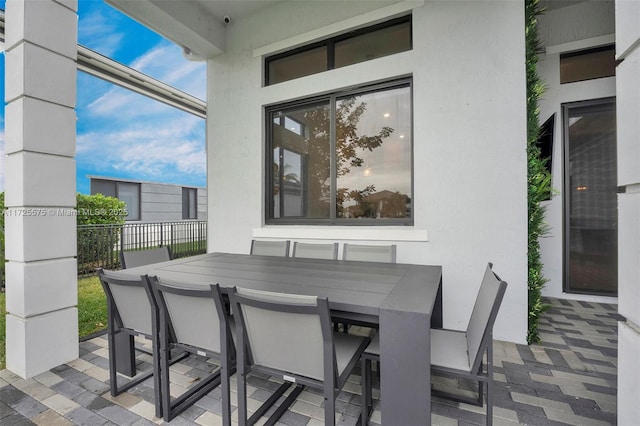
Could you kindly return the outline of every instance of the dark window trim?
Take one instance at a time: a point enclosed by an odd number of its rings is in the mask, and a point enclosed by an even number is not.
[[[404,77],[374,84],[365,85],[338,90],[319,96],[282,103],[268,105],[263,108],[267,123],[265,139],[266,143],[265,168],[269,175],[265,180],[264,192],[265,196],[264,204],[265,220],[265,225],[325,225],[348,226],[413,226],[415,218],[414,199],[415,194],[414,165],[414,134],[413,125],[411,131],[411,190],[409,207],[412,216],[408,218],[384,218],[378,219],[356,218],[335,218],[336,212],[337,178],[335,169],[336,159],[335,144],[336,146],[335,111],[336,100],[352,95],[360,95],[378,92],[395,88],[408,87],[410,91],[411,113],[411,119],[413,123],[413,77]],[[273,175],[271,164],[273,160],[273,143],[272,139],[274,122],[271,114],[277,110],[289,109],[302,106],[306,106],[328,102],[331,110],[330,133],[331,155],[331,193],[330,218],[326,219],[308,218],[273,218],[274,201],[270,195],[274,184]]]
[[[198,192],[197,188],[191,187],[182,187],[182,220],[197,220],[198,216]],[[193,192],[195,200],[195,206],[194,217],[189,217],[190,201],[190,194]],[[186,212],[185,210],[185,192],[187,195],[187,199]]]
[[[613,293],[605,291],[571,289],[569,284],[570,278],[569,258],[570,252],[570,242],[568,238],[568,233],[570,226],[570,218],[569,214],[570,200],[570,177],[569,161],[565,161],[569,156],[569,114],[571,108],[590,107],[604,105],[609,105],[612,101],[615,107],[616,96],[608,97],[562,103],[561,105],[562,123],[562,152],[563,186],[564,193],[562,197],[562,245],[563,249],[562,258],[562,291],[569,294],[581,294],[598,296],[617,297],[618,292]]]
[[[582,56],[596,53],[608,51],[613,51],[614,56],[615,66],[616,66],[622,61],[615,60],[615,43],[611,43],[613,44],[609,44],[596,47],[579,50],[560,54],[559,63],[562,67],[562,60],[569,58]],[[614,74],[609,76],[599,77],[590,77],[577,80],[569,81],[563,83],[560,75],[560,84],[563,85],[576,83],[604,78],[610,78],[615,77],[615,68],[614,70]]]
[[[137,194],[138,192],[137,201],[138,207],[137,209],[139,214],[137,218],[130,218],[128,217],[124,219],[127,221],[141,221],[142,216],[141,199],[141,184],[138,182],[115,181],[116,185],[116,197],[121,201],[120,194],[120,184],[129,184],[137,186]],[[129,211],[131,209],[126,209]]]
[[[140,221],[142,216],[141,201],[141,182],[124,181],[107,179],[97,178],[90,178],[90,188],[92,195],[100,192],[94,192],[93,187],[93,182],[108,183],[113,184],[114,188],[114,197],[122,201],[120,198],[120,184],[127,184],[136,185],[138,194],[137,201],[139,214],[137,218],[132,218],[126,217],[124,221]]]
[[[404,16],[362,28],[357,29],[329,38],[279,53],[265,57],[264,64],[264,86],[271,86],[269,82],[270,78],[269,72],[271,62],[321,47],[326,47],[326,67],[325,71],[335,69],[335,44],[341,41],[404,23],[408,23],[411,30],[412,26],[412,14]],[[413,31],[410,31],[409,50],[413,50]]]
[[[596,53],[612,50],[615,52],[615,44],[609,44],[600,46],[597,47],[584,49],[560,54],[561,59],[573,57],[586,55]]]

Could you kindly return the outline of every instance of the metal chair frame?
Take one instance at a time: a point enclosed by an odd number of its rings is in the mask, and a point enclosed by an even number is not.
[[[230,382],[230,375],[235,374],[235,349],[231,335],[230,327],[219,284],[212,285],[206,290],[191,289],[172,285],[167,285],[160,282],[157,277],[146,277],[159,307],[160,368],[162,392],[162,409],[165,421],[170,421],[216,387],[221,385],[222,397],[222,408],[223,426],[231,425]],[[173,321],[164,294],[168,293],[181,296],[212,299],[212,308],[216,311],[219,321],[220,344],[221,352],[215,352],[205,348],[193,346],[180,341],[173,327]],[[220,367],[183,394],[171,401],[169,367],[171,363],[171,349],[178,349],[189,353],[219,359]],[[208,324],[202,324],[204,333]]]
[[[156,405],[156,417],[162,417],[161,400],[161,390],[159,382],[159,348],[157,336],[158,319],[156,303],[151,303],[154,297],[147,286],[144,276],[137,280],[124,280],[110,276],[108,272],[98,268],[98,275],[106,295],[108,319],[107,323],[108,327],[107,336],[108,342],[110,387],[111,395],[115,397],[144,381],[153,375],[154,379],[154,389]],[[125,327],[113,295],[111,285],[133,288],[139,288],[144,291],[150,303],[150,310],[152,330],[151,334]],[[135,353],[127,350],[133,346],[133,336],[140,336],[150,340],[152,344],[151,354],[153,361],[153,369],[134,378],[127,383],[119,386],[117,380],[117,371],[121,363],[126,363],[121,370],[135,372]],[[120,351],[120,347],[125,347],[128,349]]]
[[[323,390],[325,403],[324,410],[326,425],[335,425],[335,404],[337,393],[343,387],[369,341],[368,337],[363,339],[358,349],[344,370],[342,374],[338,374],[335,348],[329,308],[327,299],[317,298],[317,305],[299,305],[258,300],[238,294],[235,286],[229,296],[236,319],[238,342],[238,347],[245,349],[238,352],[238,397],[239,425],[254,425],[284,393],[294,383],[296,386],[269,418],[265,425],[274,425],[277,421],[287,410],[306,386],[317,388]],[[294,372],[284,371],[266,366],[255,364],[252,353],[252,349],[248,339],[242,307],[244,305],[271,311],[319,316],[323,340],[323,355],[324,377],[322,381],[300,375]],[[247,394],[246,383],[247,375],[252,371],[282,377],[284,382],[255,412],[251,417],[247,419]]]
[[[507,283],[501,280],[499,276],[491,269],[493,265],[489,263],[487,268],[491,273],[497,282],[497,287],[489,315],[485,324],[477,352],[471,361],[469,370],[463,370],[432,364],[430,368],[432,372],[439,372],[446,375],[478,382],[478,398],[473,398],[442,391],[432,390],[432,395],[441,397],[455,401],[480,406],[484,405],[483,397],[485,385],[487,394],[486,425],[492,425],[494,392],[493,375],[493,327],[502,301],[506,291]],[[366,426],[372,409],[371,382],[371,361],[379,361],[379,347],[377,350],[369,351],[365,350],[361,359],[362,383],[362,392],[361,401],[363,409],[361,416],[361,425]],[[468,341],[467,331],[451,330],[442,330],[453,333],[464,333]],[[486,370],[483,360],[486,353]],[[482,285],[478,295],[479,297],[483,289]],[[478,297],[476,302],[475,311],[478,301]],[[474,356],[467,353],[469,357]]]
[[[251,240],[250,254],[254,255],[275,256],[288,257],[290,249],[290,240],[280,241],[273,241]],[[282,250],[282,252],[278,254],[269,253],[268,249],[273,249],[278,251]]]
[[[339,243],[321,244],[315,244],[294,242],[291,257],[324,259],[328,259],[337,260],[338,258]]]
[[[122,269],[125,269],[135,267],[172,260],[173,258],[171,250],[169,246],[163,246],[155,248],[143,250],[123,251],[120,252],[120,257]]]

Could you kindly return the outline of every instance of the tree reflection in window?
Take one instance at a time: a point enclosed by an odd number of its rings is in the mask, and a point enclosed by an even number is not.
[[[409,84],[400,86],[346,96],[331,96],[322,101],[289,108],[272,110],[270,139],[273,153],[271,168],[272,183],[269,187],[272,201],[267,219],[328,219],[349,222],[354,219],[411,219],[412,150],[411,133],[411,102]],[[335,135],[329,132],[333,127]]]

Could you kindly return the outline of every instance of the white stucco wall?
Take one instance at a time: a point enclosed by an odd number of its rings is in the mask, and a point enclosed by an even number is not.
[[[539,103],[541,123],[555,113],[554,142],[552,165],[552,184],[556,192],[551,201],[545,202],[547,223],[551,226],[549,235],[540,240],[544,274],[549,280],[543,291],[543,295],[552,297],[575,298],[583,300],[599,300],[616,302],[614,298],[563,293],[563,193],[563,129],[562,104],[579,101],[616,96],[616,82],[614,77],[564,84],[560,85],[560,54],[610,44],[615,41],[614,14],[614,1],[600,1],[598,2],[586,2],[545,12],[539,19],[539,33],[545,52],[540,57],[538,71],[545,84],[546,89]]]
[[[618,172],[618,184],[625,192],[618,194],[619,222],[619,235],[618,239],[619,253],[618,265],[619,269],[619,312],[627,319],[623,322],[619,322],[618,373],[618,421],[619,425],[640,424],[640,389],[638,385],[640,378],[640,370],[636,367],[640,356],[640,264],[638,260],[640,256],[640,2],[628,0],[617,0],[616,5],[616,47],[617,59],[622,61],[616,68],[618,81],[617,94]]]
[[[399,262],[443,265],[445,327],[466,328],[486,262],[493,261],[495,270],[509,285],[495,329],[495,338],[524,343],[527,324],[527,281],[526,134],[523,5],[512,1],[430,1],[413,3],[413,50],[263,88],[263,55],[334,35],[355,27],[368,25],[409,11],[408,2],[341,2],[339,12],[321,2],[284,2],[251,17],[234,21],[228,30],[226,53],[208,62],[208,123],[209,229],[209,250],[248,253],[251,238],[397,243]],[[265,139],[263,106],[356,85],[412,75],[414,88],[414,227],[374,227],[264,226],[263,164]]]

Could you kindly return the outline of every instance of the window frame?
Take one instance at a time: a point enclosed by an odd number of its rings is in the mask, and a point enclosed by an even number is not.
[[[559,62],[559,79],[560,85],[564,85],[605,78],[615,77],[615,66],[619,63],[615,58],[615,43],[608,44],[575,51],[560,53]],[[569,80],[570,81],[563,81],[563,60],[578,57],[585,57],[594,54],[601,53],[604,52],[612,52],[614,63],[613,74],[610,75],[598,76],[593,75],[582,78]]]
[[[264,57],[264,74],[263,85],[265,87],[294,80],[301,77],[282,81],[275,83],[270,83],[270,63],[285,58],[294,56],[301,53],[322,47],[326,47],[326,68],[317,73],[335,69],[335,44],[339,42],[366,34],[375,32],[386,28],[405,23],[409,23],[409,48],[405,51],[409,51],[413,49],[413,34],[412,15],[408,14],[394,19],[362,28],[357,29],[332,37],[269,56]],[[318,74],[313,72],[311,75]]]
[[[334,90],[332,92],[307,98],[264,106],[265,128],[264,182],[264,220],[266,225],[315,225],[338,226],[413,226],[415,218],[415,206],[414,199],[415,195],[414,116],[414,101],[413,76],[408,76],[379,83]],[[341,98],[385,91],[403,87],[407,87],[409,91],[411,130],[411,144],[410,148],[411,156],[411,178],[408,210],[411,216],[404,218],[338,218],[336,210],[337,204],[337,172],[335,168],[337,159],[336,146],[336,101]],[[274,181],[272,165],[273,161],[273,131],[274,123],[272,114],[276,111],[317,104],[328,101],[331,115],[329,124],[330,140],[330,179],[331,183],[330,196],[329,218],[301,218],[289,217],[279,218],[273,217],[274,207],[274,200],[272,196]]]
[[[137,195],[137,206],[138,216],[134,218],[129,217],[132,210],[127,206],[128,215],[125,217],[125,221],[141,221],[142,214],[141,203],[141,182],[136,182],[113,180],[108,179],[92,178],[91,181],[91,186],[90,190],[92,195],[99,193],[106,196],[111,196],[116,198],[121,201],[123,201],[120,197],[120,184],[126,184],[131,185],[136,187]],[[98,184],[103,184],[107,183],[113,185],[114,195],[108,195],[104,194],[100,191],[95,190],[93,186],[94,182]]]
[[[197,188],[189,187],[182,187],[182,198],[181,202],[182,206],[182,220],[198,220],[198,192]],[[192,193],[195,201],[195,206],[193,213],[193,217],[190,217],[191,197]],[[185,203],[185,198],[186,200],[186,206]]]

